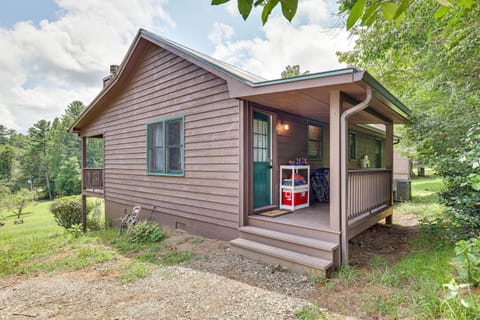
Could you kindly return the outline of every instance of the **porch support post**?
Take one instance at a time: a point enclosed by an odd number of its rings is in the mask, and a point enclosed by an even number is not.
[[[81,199],[82,201],[82,230],[85,234],[87,231],[87,196],[83,194]]]
[[[330,119],[329,128],[330,138],[329,157],[330,161],[329,165],[330,169],[329,176],[329,182],[330,188],[329,195],[330,225],[330,229],[337,232],[341,232],[341,207],[340,194],[341,190],[340,185],[340,158],[341,160],[340,137],[341,95],[340,90],[332,90],[330,93]]]
[[[386,169],[390,169],[390,183],[393,184],[393,147],[394,131],[394,127],[392,122],[388,122],[385,124],[386,128],[385,149],[385,167]],[[388,224],[392,224],[393,222],[393,214],[388,216],[385,219],[385,223]],[[393,206],[393,195],[391,192],[390,197],[390,206]]]
[[[87,138],[85,137],[81,137],[81,170],[82,174],[81,181],[81,189],[83,192],[84,188],[84,170],[86,167],[86,156],[87,142],[86,144]]]
[[[341,203],[340,207],[341,211],[341,264],[348,264],[349,254],[348,249],[348,216],[349,212],[348,203],[349,196],[348,191],[348,163],[347,159],[348,155],[348,145],[347,141],[348,135],[348,121],[351,116],[367,108],[373,97],[372,88],[367,85],[366,90],[366,98],[358,104],[342,112],[340,120],[340,144],[341,154],[340,161],[341,159],[340,170],[340,185],[341,189],[340,198]]]
[[[84,186],[84,170],[86,167],[86,156],[87,142],[87,138],[83,136],[81,139],[81,189],[83,194]],[[87,230],[87,205],[86,196],[82,194],[81,200],[82,206],[82,229],[85,234]]]

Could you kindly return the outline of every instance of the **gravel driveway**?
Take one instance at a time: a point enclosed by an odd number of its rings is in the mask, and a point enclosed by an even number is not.
[[[156,266],[151,275],[146,278],[127,284],[122,284],[116,275],[105,270],[112,270],[112,265],[98,265],[91,269],[65,273],[40,274],[34,277],[15,276],[0,280],[0,319],[200,319],[296,319],[295,311],[310,303],[307,298],[316,290],[307,277],[247,259],[231,252],[226,242],[206,239],[201,243],[184,249],[194,252],[201,258],[176,266]],[[109,264],[121,263],[116,261]]]

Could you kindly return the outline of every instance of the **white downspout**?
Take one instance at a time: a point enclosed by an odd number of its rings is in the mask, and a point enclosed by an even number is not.
[[[341,137],[340,141],[341,159],[340,181],[341,183],[341,256],[341,264],[348,264],[348,239],[347,235],[348,225],[348,191],[347,187],[348,183],[348,163],[347,165],[348,149],[347,141],[348,133],[348,120],[350,116],[367,108],[372,99],[372,88],[368,85],[366,86],[367,94],[366,99],[353,107],[342,112],[340,122],[340,131]]]

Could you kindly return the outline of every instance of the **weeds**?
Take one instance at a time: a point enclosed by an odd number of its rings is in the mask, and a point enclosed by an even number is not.
[[[133,282],[139,279],[147,278],[151,274],[152,270],[150,265],[142,262],[134,261],[126,265],[121,268],[121,272],[118,278],[121,283],[126,283]]]
[[[312,305],[308,305],[304,306],[295,312],[295,317],[300,320],[311,320],[328,319],[327,315],[317,307]]]
[[[359,268],[356,266],[346,265],[339,267],[338,274],[339,277],[347,287],[354,285],[356,283],[359,276]]]
[[[195,259],[198,257],[194,254],[190,252],[186,251],[181,251],[173,250],[163,255],[161,259],[163,264],[166,265],[174,265],[178,264]]]

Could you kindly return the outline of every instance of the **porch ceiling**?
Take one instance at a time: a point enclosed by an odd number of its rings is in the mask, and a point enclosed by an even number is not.
[[[244,99],[269,107],[287,112],[307,118],[327,123],[329,122],[330,102],[330,92],[333,90],[339,90],[351,100],[344,104],[347,109],[365,99],[366,93],[366,85],[362,82],[353,82],[340,85],[305,88],[293,90],[260,94],[243,97]],[[374,124],[390,122],[399,123],[403,123],[407,120],[390,107],[390,103],[379,93],[375,91],[372,101],[366,110],[356,114],[349,120],[353,123],[360,124]]]

